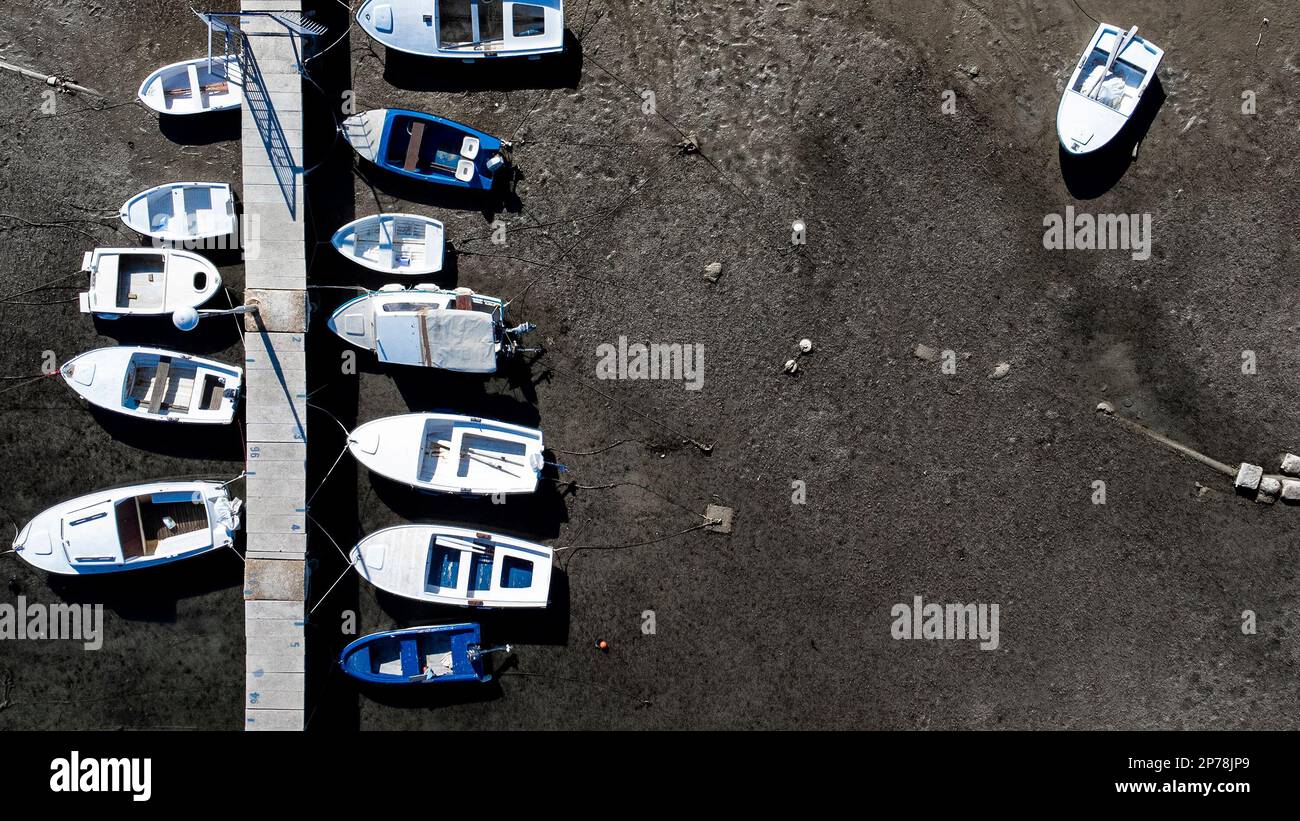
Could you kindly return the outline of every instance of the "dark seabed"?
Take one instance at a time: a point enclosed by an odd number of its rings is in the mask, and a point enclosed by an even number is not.
[[[312,504],[313,605],[344,568],[325,531],[346,550],[362,534],[403,521],[466,521],[566,548],[548,612],[485,615],[485,639],[517,645],[494,684],[426,693],[360,692],[329,668],[351,614],[360,632],[466,618],[466,612],[416,606],[347,576],[312,615],[311,729],[590,728],[1295,728],[1300,705],[1295,637],[1300,625],[1293,552],[1300,511],[1234,496],[1230,481],[1095,414],[1098,401],[1223,461],[1266,464],[1298,447],[1294,216],[1296,39],[1276,2],[1247,17],[1219,2],[1097,6],[1169,50],[1140,151],[1063,168],[1054,126],[1061,88],[1095,26],[1068,0],[986,11],[961,0],[850,3],[572,3],[567,4],[571,48],[560,59],[481,66],[393,58],[358,30],[318,62],[308,115],[325,136],[342,91],[354,88],[357,108],[406,107],[438,113],[515,141],[516,184],[492,198],[467,199],[406,186],[354,161],[341,140],[312,148],[308,212],[315,242],[377,208],[436,216],[458,253],[438,281],[508,298],[544,352],[489,380],[384,369],[363,353],[353,375],[323,319],[349,292],[321,289],[309,342],[313,396],[346,426],[410,410],[455,409],[540,426],[565,472],[506,505],[421,497],[368,474],[346,455]],[[94,654],[68,643],[0,642],[0,665],[15,681],[0,728],[241,727],[240,561],[228,553],[124,584],[55,585],[7,555],[0,571],[17,579],[0,597],[105,602],[107,644]],[[91,245],[138,242],[114,217],[120,203],[141,188],[178,179],[239,180],[237,142],[177,145],[139,105],[84,112],[84,99],[61,96],[57,115],[41,114],[41,85],[1,73],[0,291],[7,294],[72,270]],[[21,523],[57,500],[132,478],[239,471],[239,439],[178,442],[94,417],[53,380],[3,394],[3,513]],[[104,7],[24,2],[0,21],[0,58],[67,73],[125,103],[150,69],[201,53],[205,32],[183,4],[133,1]],[[96,327],[69,302],[47,307],[0,305],[6,374],[37,373],[46,349],[62,360],[95,345],[166,337],[167,323]],[[919,595],[931,602],[999,603],[1000,647],[890,639],[891,607]],[[1093,213],[1151,213],[1154,239],[1149,261],[1124,252],[1045,250],[1043,219],[1070,206]],[[597,347],[628,340],[704,346],[702,390],[674,381],[596,381]],[[383,284],[319,243],[310,273],[316,285]],[[344,446],[338,425],[312,412],[312,488]],[[233,321],[186,342],[229,362],[239,358]],[[693,530],[711,502],[736,509],[733,534]],[[956,353],[956,374],[912,355],[918,343]],[[347,24],[341,6],[319,3],[330,42]],[[793,376],[781,372],[804,336],[816,344]],[[1241,114],[1242,90],[1257,92],[1258,114]],[[1242,611],[1257,613],[1259,634],[1242,635]],[[790,245],[793,221],[807,223],[807,245]],[[490,241],[495,216],[506,224],[506,246]],[[1092,504],[1094,481],[1106,482],[1107,504]],[[238,299],[241,269],[221,269]],[[1257,52],[1258,15],[1274,20]],[[676,147],[693,133],[702,153]],[[643,113],[650,91],[662,117]],[[1240,372],[1248,349],[1259,371]]]

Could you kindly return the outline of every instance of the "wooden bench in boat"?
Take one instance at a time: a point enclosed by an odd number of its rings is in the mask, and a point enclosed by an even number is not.
[[[176,536],[204,530],[208,527],[206,505],[187,499],[180,501],[153,501],[152,497],[138,497],[137,502],[140,509],[139,513],[145,541],[146,555],[152,555],[161,541]],[[172,526],[168,528],[167,519],[172,521]]]
[[[170,370],[170,359],[166,357],[160,357],[157,365],[153,382],[153,388],[148,411],[152,414],[159,413],[164,397],[167,392]]]
[[[169,358],[161,358],[158,366],[136,366],[129,393],[130,397],[139,405],[146,406],[149,414],[159,414],[164,411],[181,414],[189,411],[192,400],[196,373],[182,366],[174,369]],[[215,388],[218,404],[222,387],[216,384]],[[204,389],[209,389],[205,383]]]
[[[410,140],[407,147],[403,168],[408,171],[416,171],[419,163],[421,149],[426,124],[417,120],[413,122],[410,134]]]

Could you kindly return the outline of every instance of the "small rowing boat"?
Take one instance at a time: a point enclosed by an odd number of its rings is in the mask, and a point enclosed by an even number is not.
[[[545,608],[548,603],[554,553],[550,547],[506,536],[444,525],[402,525],[377,531],[361,540],[352,551],[351,560],[361,576],[380,589],[395,595],[419,601],[475,608]]]
[[[348,447],[354,458],[371,471],[392,480],[423,491],[472,495],[520,494],[534,492],[544,463],[543,435],[540,430],[488,419],[442,413],[412,413],[386,417],[362,424],[348,435]]]
[[[237,57],[232,54],[209,58],[205,57],[176,63],[159,68],[143,81],[138,91],[138,97],[145,106],[159,114],[172,115],[189,115],[238,109],[242,103],[242,75]]]
[[[1119,134],[1137,108],[1164,55],[1163,50],[1137,35],[1136,25],[1127,31],[1113,25],[1101,24],[1086,47],[1069,80],[1058,108],[1057,127],[1060,144],[1069,154],[1082,155],[1097,151]]]
[[[455,58],[470,61],[482,58],[522,56],[534,57],[562,51],[564,46],[564,20],[562,0],[529,0],[522,2],[507,0],[365,0],[357,10],[356,18],[361,28],[371,37],[389,48],[421,56]]]
[[[168,350],[142,347],[115,346],[95,349],[74,357],[61,367],[60,372],[68,386],[93,405],[134,418],[194,424],[227,424],[232,421],[238,404],[243,372],[239,367]]]
[[[339,658],[340,667],[348,675],[363,682],[381,684],[420,685],[459,682],[488,682],[491,677],[484,669],[484,659],[489,653],[511,650],[509,645],[499,648],[481,648],[480,626],[475,623],[462,623],[383,631],[358,638],[345,647]]]
[[[179,249],[136,248],[98,248],[83,257],[82,270],[90,273],[89,291],[80,294],[80,310],[106,320],[129,315],[166,315],[183,308],[196,308],[210,299],[221,286],[221,278],[215,266],[199,254]]]
[[[373,352],[382,363],[428,367],[467,373],[495,373],[500,356],[511,356],[519,351],[519,337],[535,328],[528,322],[512,328],[505,324],[506,303],[498,298],[476,294],[468,288],[445,290],[431,284],[417,284],[410,289],[394,284],[356,297],[337,308],[326,323],[329,329],[351,344]]]
[[[234,201],[230,186],[226,183],[178,182],[158,186],[139,193],[127,201],[120,210],[120,217],[124,224],[141,234],[165,241],[180,242],[227,236],[235,232],[236,225]]]
[[[441,270],[443,266],[445,241],[443,224],[438,220],[414,214],[379,214],[361,218],[345,225],[333,235],[332,244],[344,257],[366,268],[383,273],[401,275],[431,274]]]
[[[397,109],[377,109],[350,116],[343,124],[343,136],[362,158],[393,173],[418,180],[469,189],[488,190],[492,188],[498,173],[509,163],[509,144],[495,137],[454,121],[423,112]]]

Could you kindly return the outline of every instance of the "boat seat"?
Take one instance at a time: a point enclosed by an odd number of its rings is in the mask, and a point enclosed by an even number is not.
[[[419,163],[425,128],[425,123],[418,121],[413,121],[410,133],[410,138],[407,147],[403,168],[408,171],[416,171]]]
[[[157,368],[153,385],[153,389],[149,407],[149,413],[154,414],[159,413],[167,386],[170,369],[170,359],[166,357],[160,357]]]

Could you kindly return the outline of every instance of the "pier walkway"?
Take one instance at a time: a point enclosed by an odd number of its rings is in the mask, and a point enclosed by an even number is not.
[[[242,154],[246,303],[259,306],[259,313],[245,315],[245,404],[247,483],[245,601],[246,669],[245,730],[300,730],[304,729],[306,556],[306,383],[305,338],[307,327],[306,255],[303,204],[303,84],[297,68],[296,37],[271,18],[252,16],[240,19],[245,36],[245,98],[242,115]],[[241,11],[300,11],[299,0],[243,0]]]

